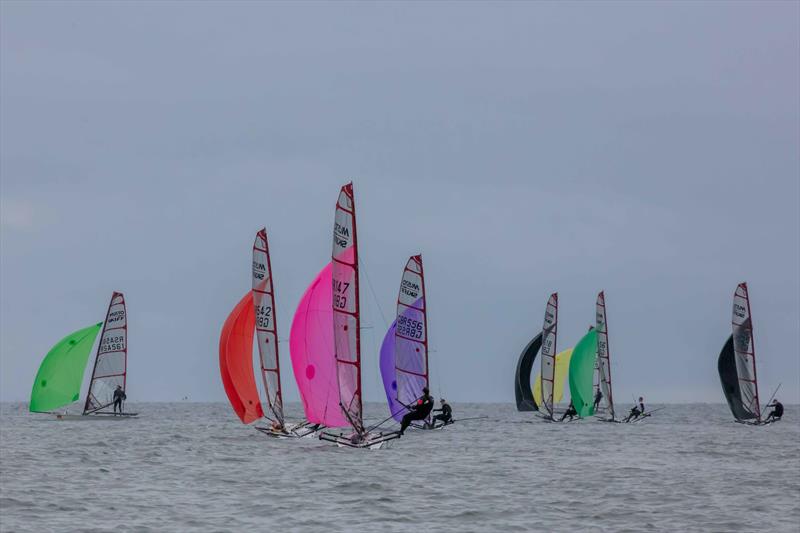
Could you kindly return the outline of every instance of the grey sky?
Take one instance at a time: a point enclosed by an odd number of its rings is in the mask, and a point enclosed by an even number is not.
[[[596,292],[606,290],[613,371],[618,399],[641,393],[653,401],[722,401],[715,359],[730,330],[731,297],[738,281],[750,282],[762,396],[782,381],[781,399],[800,403],[800,3],[558,3],[92,3],[0,2],[0,161],[2,223],[0,269],[0,400],[26,400],[40,359],[58,339],[103,317],[112,290],[125,291],[129,309],[129,395],[132,400],[224,400],[218,369],[218,335],[225,317],[249,286],[249,257],[254,231],[266,224],[270,237],[281,336],[286,340],[297,299],[330,255],[333,212],[339,185],[354,178],[362,259],[387,319],[392,315],[400,276],[407,256],[422,251],[426,267],[434,391],[458,401],[513,401],[512,374],[518,353],[541,325],[547,296],[556,289],[560,295],[559,346],[573,345],[593,320]],[[364,282],[364,358],[367,400],[382,400],[376,352],[386,327]],[[283,377],[290,400],[298,397],[289,371]],[[288,342],[281,356],[288,370]]]

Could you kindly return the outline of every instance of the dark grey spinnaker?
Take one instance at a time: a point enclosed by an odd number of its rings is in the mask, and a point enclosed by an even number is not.
[[[514,384],[516,401],[518,411],[539,411],[538,406],[534,400],[531,382],[531,374],[536,357],[541,347],[543,334],[539,333],[530,341],[520,355],[517,365]]]
[[[720,353],[718,360],[718,370],[723,391],[729,406],[734,417],[738,420],[749,420],[756,419],[757,415],[749,410],[743,403],[739,383],[739,377],[737,371],[733,341],[733,335],[730,335],[727,340]]]

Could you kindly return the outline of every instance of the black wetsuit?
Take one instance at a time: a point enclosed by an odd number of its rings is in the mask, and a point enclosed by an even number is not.
[[[769,414],[766,420],[780,419],[784,413],[784,409],[783,405],[779,402],[775,401],[773,405],[773,410]]]
[[[441,414],[433,416],[433,420],[434,424],[437,420],[441,420],[444,424],[448,424],[452,419],[452,408],[447,403],[443,403],[441,409],[435,409],[434,412],[441,412]]]
[[[573,404],[571,403],[570,402],[569,406],[562,416],[560,420],[561,421],[563,421],[568,415],[571,421],[578,414]]]
[[[115,389],[113,397],[113,405],[114,413],[117,413],[117,409],[119,406],[119,412],[121,415],[123,411],[122,407],[122,403],[126,398],[125,392],[121,389]]]
[[[404,416],[401,422],[401,427],[400,431],[402,435],[412,421],[419,420],[425,420],[430,414],[434,405],[434,399],[429,395],[423,397],[419,400],[417,405],[411,408],[411,411]]]
[[[623,421],[628,422],[632,419],[638,418],[643,412],[642,410],[641,412],[638,406],[634,406],[627,417],[627,418]]]
[[[602,392],[598,389],[594,399],[594,408],[596,411],[598,407],[603,397],[603,396]]]

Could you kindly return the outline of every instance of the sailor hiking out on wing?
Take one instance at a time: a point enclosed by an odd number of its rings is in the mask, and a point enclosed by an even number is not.
[[[433,412],[439,412],[442,414],[435,415],[432,420],[432,421],[435,426],[436,421],[441,420],[445,426],[452,421],[452,407],[448,404],[444,398],[441,398],[440,401],[441,405],[441,409],[434,409]]]
[[[571,400],[570,403],[567,409],[562,416],[560,420],[561,421],[563,421],[568,415],[571,422],[572,421],[574,417],[578,415],[578,414]]]
[[[776,399],[767,407],[772,407],[773,409],[769,414],[765,420],[765,422],[776,420],[780,420],[783,414],[784,410],[783,404]]]
[[[629,414],[623,421],[626,422],[636,419],[645,414],[645,407],[643,401],[643,397],[639,397],[638,405],[634,405]]]
[[[123,414],[123,409],[122,402],[126,399],[126,395],[121,385],[117,385],[117,386],[113,394],[113,406],[114,414],[117,415],[117,408],[119,408],[119,414]]]
[[[434,406],[434,399],[429,395],[429,390],[426,386],[423,390],[423,395],[419,398],[414,406],[406,406],[410,411],[403,418],[401,422],[400,434],[402,435],[412,421],[419,420],[425,420],[430,414]]]

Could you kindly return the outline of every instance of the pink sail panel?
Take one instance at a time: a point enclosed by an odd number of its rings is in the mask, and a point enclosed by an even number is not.
[[[402,274],[400,289],[398,294],[395,335],[395,364],[398,401],[405,405],[413,404],[422,394],[422,389],[429,386],[427,325],[423,265],[421,255],[410,257]]]
[[[337,366],[337,374],[341,407],[350,424],[359,433],[363,433],[360,352],[359,286],[355,207],[352,182],[342,187],[336,206],[332,253],[332,297],[334,344]]]
[[[261,372],[268,406],[274,416],[276,421],[283,425],[284,420],[280,374],[274,290],[266,229],[264,228],[257,233],[252,252],[252,290],[255,315],[255,323],[260,359]]]
[[[339,406],[339,392],[336,374],[336,362],[334,354],[332,296],[331,288],[332,278],[332,267],[329,263],[319,273],[308,287],[300,300],[292,322],[290,334],[290,354],[294,375],[301,397],[306,419],[313,424],[320,424],[330,427],[340,427],[349,425]]]
[[[224,388],[232,407],[243,423],[248,424],[259,419],[264,416],[255,379],[253,364],[253,346],[255,322],[255,315],[252,292],[248,291],[236,306],[224,323],[221,334],[219,347],[220,369]]]
[[[552,293],[547,304],[542,332],[541,363],[542,402],[549,416],[553,416],[553,403],[555,371],[555,361],[557,350],[557,326],[558,304],[558,297],[557,293]]]

